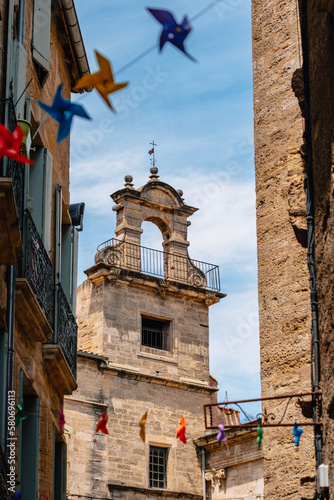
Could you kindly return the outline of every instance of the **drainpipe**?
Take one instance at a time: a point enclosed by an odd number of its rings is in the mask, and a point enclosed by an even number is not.
[[[320,356],[319,343],[317,290],[314,248],[314,204],[313,165],[311,123],[310,102],[309,52],[308,41],[308,29],[307,0],[302,0],[300,5],[301,23],[301,32],[303,59],[303,70],[305,105],[305,127],[306,157],[306,190],[307,200],[306,204],[307,216],[307,232],[308,246],[307,259],[310,276],[311,298],[311,314],[312,348],[313,362],[311,358],[312,375],[312,391],[319,391],[320,387]],[[322,435],[320,426],[314,426],[315,440],[316,461],[317,469],[322,463]],[[313,397],[313,421],[318,421],[318,405],[319,401],[317,397]]]
[[[203,496],[203,500],[206,500],[206,487],[205,470],[206,460],[205,452],[205,448],[203,447],[201,448],[202,460],[202,480]]]
[[[15,313],[14,308],[15,286],[15,266],[7,266],[7,314],[8,336],[8,347],[7,370],[7,385],[6,404],[6,408],[8,408],[8,393],[13,390],[13,377],[14,355],[14,329]],[[9,429],[8,422],[8,412],[6,412],[6,444],[5,448],[6,452],[6,456],[9,451],[7,447],[7,443],[9,439],[8,430]]]

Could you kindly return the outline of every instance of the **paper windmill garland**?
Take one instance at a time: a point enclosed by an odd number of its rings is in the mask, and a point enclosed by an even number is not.
[[[142,417],[139,423],[140,430],[139,434],[143,442],[145,442],[145,427],[146,425],[148,412],[146,410],[146,412]]]
[[[186,428],[185,419],[183,416],[180,421],[180,425],[177,430],[176,433],[176,437],[179,438],[182,443],[186,444],[186,439],[185,434]]]
[[[258,435],[257,439],[258,447],[259,449],[261,446],[261,445],[263,438],[263,434],[264,432],[262,428],[261,421],[259,418],[258,422],[257,431]]]
[[[102,413],[102,417],[101,419],[98,423],[96,427],[96,434],[100,429],[103,434],[109,434],[108,430],[107,430],[106,426],[108,419],[108,418],[105,412]]]
[[[59,127],[58,131],[57,140],[58,143],[65,139],[69,135],[73,117],[75,116],[79,116],[83,118],[91,120],[91,118],[82,106],[78,104],[73,103],[69,100],[62,98],[62,84],[60,84],[57,89],[54,99],[51,106],[48,105],[39,101],[37,101],[40,107],[53,118],[59,123]]]
[[[295,436],[294,443],[297,445],[295,446],[299,446],[299,443],[301,435],[304,432],[303,429],[299,428],[298,427],[297,423],[295,423],[292,431],[294,436]]]
[[[28,416],[24,413],[23,408],[23,403],[16,405],[16,407],[18,410],[15,416],[15,425],[18,426],[20,422],[20,420],[24,420],[28,418]]]
[[[62,431],[66,422],[65,419],[63,408],[62,407],[59,411],[59,416],[58,423],[60,431]]]
[[[111,66],[111,63],[103,55],[96,51],[95,53],[100,69],[99,71],[93,74],[88,74],[79,79],[74,88],[76,90],[87,87],[91,86],[95,87],[98,92],[111,110],[115,112],[115,110],[109,100],[108,97],[109,94],[116,92],[122,89],[127,86],[129,82],[115,83]]]
[[[223,424],[218,424],[219,432],[217,436],[217,440],[219,444],[220,447],[221,443],[222,442],[226,442],[227,440],[227,438],[225,434],[225,428]]]
[[[28,164],[33,164],[33,161],[20,154],[23,136],[23,131],[18,124],[12,134],[10,132],[4,125],[0,124],[0,158],[4,156],[17,161]]]
[[[191,59],[195,61],[195,59],[185,50],[184,42],[187,37],[191,32],[192,28],[188,20],[187,16],[185,15],[180,25],[177,23],[173,15],[169,10],[146,8],[152,15],[163,27],[160,38],[159,47],[160,52],[167,41],[172,44],[186,55]]]

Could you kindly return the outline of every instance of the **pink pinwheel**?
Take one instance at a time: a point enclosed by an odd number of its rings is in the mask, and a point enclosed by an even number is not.
[[[220,447],[221,443],[222,442],[226,442],[227,440],[227,438],[225,434],[225,428],[223,424],[218,424],[219,432],[217,436],[217,440],[219,444]]]
[[[60,431],[62,431],[66,422],[65,420],[63,408],[62,407],[59,411],[59,416],[58,423]]]

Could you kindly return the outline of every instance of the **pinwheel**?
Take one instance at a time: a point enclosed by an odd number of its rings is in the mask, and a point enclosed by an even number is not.
[[[140,421],[139,424],[140,430],[139,434],[143,442],[145,442],[145,427],[146,425],[148,412],[146,410],[146,413],[142,416]]]
[[[166,42],[170,42],[172,44],[186,55],[191,59],[195,61],[195,60],[186,50],[184,44],[185,39],[190,33],[192,29],[188,20],[189,19],[185,15],[180,25],[177,23],[173,14],[169,10],[148,8],[147,9],[157,21],[161,24],[163,28],[161,33],[159,45],[159,50],[161,51]]]
[[[96,51],[95,50],[95,54],[100,68],[98,72],[91,74],[84,75],[75,85],[74,90],[92,86],[95,87],[98,92],[106,103],[114,112],[115,110],[109,100],[108,95],[112,93],[116,92],[122,89],[127,86],[129,82],[115,83],[111,66],[111,63],[103,55]]]
[[[91,117],[87,113],[84,108],[80,105],[72,102],[62,97],[62,84],[60,84],[57,89],[54,99],[51,106],[39,101],[37,101],[40,107],[54,119],[59,123],[58,133],[57,138],[57,142],[61,142],[63,140],[69,135],[72,122],[74,116],[79,116],[83,118],[91,120]]]
[[[35,163],[33,161],[20,154],[23,136],[23,131],[18,124],[12,134],[4,125],[0,124],[0,158],[4,156],[15,160],[24,163],[31,164]]]
[[[223,424],[218,424],[219,432],[217,436],[217,440],[219,444],[220,447],[221,443],[222,442],[226,442],[227,440],[227,438],[225,434],[225,428]]]
[[[59,411],[59,416],[58,423],[60,431],[62,431],[66,422],[65,420],[63,408],[62,407]]]
[[[186,428],[185,419],[183,416],[180,421],[180,425],[177,430],[176,433],[176,437],[179,438],[182,443],[186,444],[186,439],[185,434]]]
[[[108,419],[108,418],[105,412],[102,413],[102,417],[101,419],[98,423],[96,427],[96,434],[100,429],[101,431],[101,432],[105,434],[109,434],[108,430],[107,430],[106,426]]]
[[[21,491],[19,491],[13,496],[12,500],[20,500],[22,499],[22,495]]]
[[[264,432],[262,428],[261,421],[259,418],[258,422],[257,431],[258,435],[257,439],[258,447],[259,449],[261,446],[261,445],[263,438],[263,434]]]
[[[304,432],[303,429],[299,428],[298,427],[297,423],[295,423],[292,431],[294,436],[295,436],[294,443],[297,445],[295,446],[299,446],[299,443],[301,435]]]
[[[18,426],[20,422],[20,420],[24,420],[28,418],[28,416],[24,413],[23,408],[23,403],[16,405],[16,407],[18,410],[15,416],[15,425]]]

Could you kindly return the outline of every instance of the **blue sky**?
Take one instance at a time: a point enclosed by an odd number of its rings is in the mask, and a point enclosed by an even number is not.
[[[192,61],[168,43],[159,55],[157,48],[124,71],[118,71],[158,41],[161,25],[146,11],[146,7],[171,9],[179,22],[186,13],[190,19],[211,3],[205,0],[162,0],[153,3],[140,0],[114,0],[110,3],[103,0],[78,0],[76,6],[91,71],[97,71],[94,48],[110,59],[118,82],[129,81],[129,87],[110,97],[117,114],[110,112],[96,91],[79,96],[73,95],[73,100],[82,104],[93,118],[92,122],[76,119],[71,134],[71,203],[85,201],[86,207],[83,232],[80,236],[79,283],[86,279],[83,270],[93,265],[97,245],[114,236],[115,220],[110,194],[123,187],[125,174],[132,174],[136,189],[148,181],[150,165],[148,152],[152,139],[157,143],[156,156],[160,179],[183,191],[186,203],[200,209],[191,217],[189,257],[220,265],[221,289],[228,295],[221,303],[210,308],[210,359],[211,373],[219,382],[221,400],[227,391],[229,400],[260,397],[255,216],[255,197],[253,151],[252,61],[251,54],[251,17],[249,0],[223,0],[215,2],[207,12],[192,22],[193,30],[185,42],[188,51],[198,62]],[[161,237],[157,228],[144,222],[143,246],[161,248]]]

